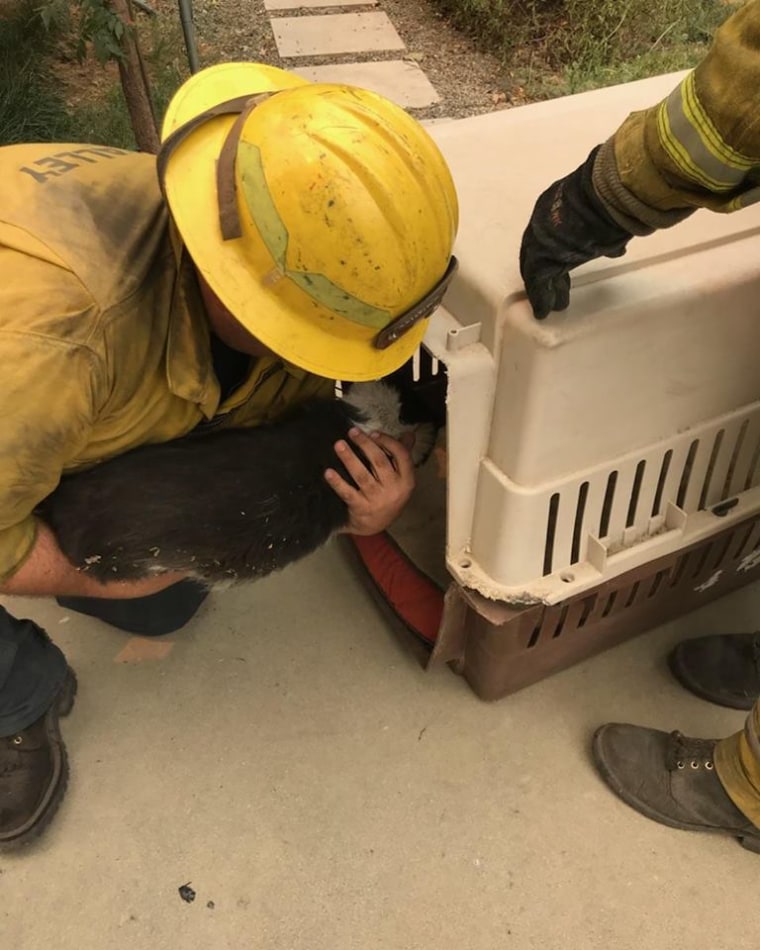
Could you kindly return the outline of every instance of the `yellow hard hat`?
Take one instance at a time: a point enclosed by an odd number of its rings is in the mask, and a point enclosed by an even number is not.
[[[195,266],[220,300],[247,330],[282,358],[306,370],[325,377],[355,381],[378,378],[400,367],[420,344],[429,317],[439,303],[457,265],[451,253],[458,222],[457,198],[450,172],[438,148],[422,126],[399,107],[375,93],[349,86],[310,83],[289,72],[259,64],[230,62],[198,72],[176,92],[164,120],[158,171],[171,213]]]

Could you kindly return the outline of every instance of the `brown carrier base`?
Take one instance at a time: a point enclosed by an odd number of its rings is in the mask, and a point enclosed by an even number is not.
[[[446,661],[455,672],[463,675],[480,699],[496,700],[658,625],[701,606],[760,577],[760,517],[752,517],[674,555],[663,557],[560,604],[514,607],[487,599],[452,582],[441,605],[442,592],[387,535],[356,546],[356,539],[344,538],[346,547],[395,628],[425,666]]]
[[[760,577],[760,518],[755,516],[674,555],[663,557],[560,604],[548,606],[509,607],[452,584],[446,595],[443,620],[430,663],[447,661],[454,671],[464,676],[476,694],[484,700],[496,700],[673,618],[680,616]]]
[[[464,676],[476,694],[484,700],[496,700],[656,626],[695,609],[760,577],[760,515],[752,516],[676,553],[660,558],[558,604],[517,607],[493,601],[451,582],[445,563],[446,490],[434,455],[417,473],[417,491],[390,534],[364,540],[342,536],[345,549],[385,613],[390,627],[425,666],[446,661],[454,671]],[[401,368],[391,381],[401,390],[412,421],[433,421],[440,427],[446,423],[446,373],[441,363],[434,374],[430,355],[421,351],[419,379],[414,381],[411,363]],[[713,509],[719,527],[721,505]]]

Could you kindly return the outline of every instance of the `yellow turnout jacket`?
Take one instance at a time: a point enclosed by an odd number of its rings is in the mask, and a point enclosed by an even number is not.
[[[705,59],[663,102],[645,111],[633,113],[601,149],[594,166],[594,186],[613,218],[633,234],[644,234],[679,222],[698,206],[721,212],[731,212],[760,200],[760,0],[749,0],[721,26]]]
[[[184,435],[202,421],[216,417],[222,426],[256,425],[275,417],[290,403],[332,390],[332,381],[311,376],[271,356],[253,361],[248,379],[223,402],[212,364],[209,326],[193,270],[174,237],[157,184],[154,157],[113,148],[75,144],[42,144],[0,147],[0,519],[0,581],[14,572],[29,553],[35,539],[34,507],[56,487],[62,473],[93,464],[144,443],[165,441]]]

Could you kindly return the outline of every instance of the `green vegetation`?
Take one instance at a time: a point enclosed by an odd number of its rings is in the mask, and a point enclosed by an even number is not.
[[[63,100],[47,67],[46,59],[52,52],[53,38],[27,5],[10,13],[0,21],[0,144],[6,144],[24,141],[65,139],[70,120]]]
[[[119,79],[115,78],[98,101],[85,101],[70,109],[70,138],[75,141],[107,144],[119,147],[132,148],[135,142]],[[183,70],[184,52],[179,31],[162,26],[155,18],[145,25],[141,39],[146,66],[151,78],[151,94],[159,123],[174,92],[185,78]]]
[[[81,35],[68,17],[46,17],[46,26],[34,0],[25,0],[0,20],[0,144],[28,141],[68,141],[98,143],[130,148],[135,144],[130,122],[117,73],[113,68],[104,74],[109,80],[83,97],[77,96],[75,105],[67,105],[64,89],[53,68],[56,62],[76,60],[82,52]],[[158,117],[162,116],[170,97],[183,79],[184,55],[180,30],[176,25],[151,18],[150,22],[141,24],[141,40],[147,69],[151,77],[153,100]]]
[[[546,98],[690,67],[704,55],[714,30],[737,4],[726,0],[429,0],[458,25],[502,58],[522,99]],[[100,76],[111,77],[71,96],[59,78],[61,61],[75,61],[90,49],[102,60],[114,56],[114,29],[101,0],[19,0],[15,8],[5,4],[0,26],[0,144],[36,140],[83,141],[134,147],[134,138],[114,65]],[[185,74],[185,55],[178,23],[163,15],[151,18],[140,17],[140,41],[152,85],[154,104],[159,117]]]
[[[733,5],[720,0],[578,0],[431,0],[459,26],[477,38],[482,45],[500,55],[528,98],[549,97],[690,67],[704,55],[714,30],[731,11]]]

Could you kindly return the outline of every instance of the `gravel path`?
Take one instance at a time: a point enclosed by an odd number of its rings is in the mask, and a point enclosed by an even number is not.
[[[427,0],[380,0],[376,6],[356,7],[351,10],[385,11],[406,45],[406,51],[369,54],[303,58],[298,60],[299,67],[326,63],[387,60],[401,58],[413,61],[424,71],[441,98],[440,103],[421,109],[410,109],[418,118],[458,117],[500,109],[510,105],[510,81],[508,73],[495,57],[479,52],[468,37],[451,27]],[[278,53],[270,23],[270,14],[264,9],[263,0],[195,0],[195,17],[199,48],[203,63],[243,59],[256,60],[288,68],[296,65],[294,60],[282,60]],[[287,16],[333,12],[339,12],[334,8],[288,11]]]

